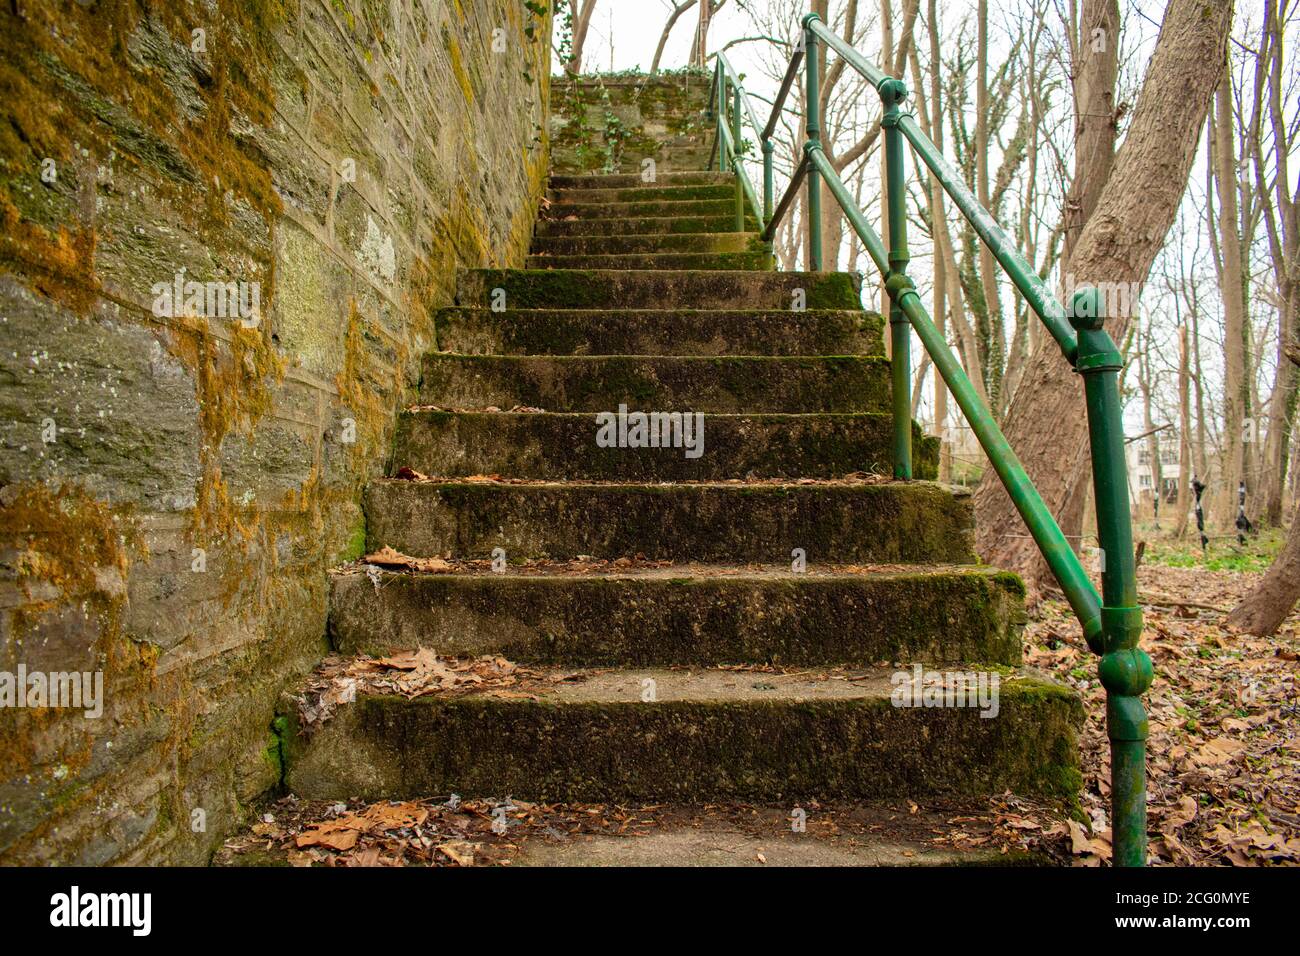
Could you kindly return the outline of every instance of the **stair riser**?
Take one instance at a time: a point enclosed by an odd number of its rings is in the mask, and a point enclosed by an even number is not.
[[[883,357],[636,357],[468,356],[433,354],[424,358],[420,402],[444,408],[474,410],[494,406],[504,411],[520,405],[564,412],[615,412],[622,402],[639,411],[722,413],[882,411],[890,407],[889,365]]]
[[[562,148],[552,148],[552,169],[571,174],[585,173],[589,175],[640,174],[645,170],[644,161],[652,158],[655,162],[656,174],[710,171],[712,150],[706,142],[686,139],[678,143],[656,145],[653,149],[623,150],[614,157],[605,154],[578,156],[576,151]]]
[[[657,218],[647,217],[596,219],[546,220],[538,221],[534,234],[539,237],[570,236],[664,235],[668,234],[689,235],[706,233],[710,234],[730,232],[735,228],[734,215],[706,217]],[[746,229],[757,232],[759,228],[755,221],[747,220]]]
[[[573,237],[541,237],[534,240],[532,249],[533,255],[560,256],[615,255],[657,253],[719,253],[760,252],[764,250],[755,233],[742,233],[729,232],[708,234],[679,234],[628,236]]]
[[[734,185],[730,183],[688,184],[674,184],[670,182],[662,184],[645,184],[628,188],[590,188],[552,189],[548,195],[552,202],[560,204],[665,202],[734,200]]]
[[[703,441],[691,436],[702,453],[690,458],[682,448],[599,447],[596,442],[600,427],[594,415],[411,412],[400,417],[393,461],[426,474],[450,477],[485,474],[555,480],[670,481],[746,478],[834,478],[857,472],[892,475],[892,417],[882,413],[844,416],[703,416]],[[937,468],[937,445],[913,425],[914,477],[934,478]]]
[[[793,549],[802,548],[811,563],[973,563],[970,501],[929,485],[771,486],[691,485],[667,486],[618,486],[471,484],[379,481],[366,486],[367,542],[371,551],[387,545],[409,555],[487,559],[495,548],[503,547],[510,562],[537,558],[572,559],[582,555],[611,559],[640,554],[651,560],[699,561],[736,564],[789,562]]]
[[[642,188],[646,186],[641,172],[631,174],[591,175],[552,175],[547,183],[552,190],[618,190]],[[657,174],[657,185],[664,186],[726,185],[732,182],[732,175],[713,171],[699,170]]]
[[[774,258],[764,251],[733,253],[681,253],[606,255],[576,255],[568,256],[534,255],[528,257],[526,264],[529,269],[628,269],[639,270],[674,270],[693,269],[746,271],[772,269],[774,265]]]
[[[647,200],[632,202],[597,203],[577,202],[554,203],[545,211],[545,219],[562,220],[572,217],[583,219],[627,218],[640,217],[722,217],[735,215],[734,197],[708,200]]]
[[[974,709],[895,708],[885,699],[734,703],[682,701],[556,704],[515,700],[365,698],[345,707],[304,745],[301,737],[290,737],[287,784],[302,799],[403,799],[450,793],[491,794],[535,801],[616,802],[751,802],[820,799],[920,798],[933,795],[988,796],[1009,790],[1021,795],[1069,802],[1078,789],[1077,730],[1080,704],[1066,691],[1023,690],[1004,684],[997,718],[983,720]]]
[[[513,661],[564,666],[631,666],[772,663],[790,666],[922,661],[933,664],[966,660],[1017,665],[1021,658],[1022,588],[1014,575],[970,573],[759,578],[693,577],[652,579],[588,577],[546,578],[512,575],[383,575],[378,588],[363,574],[334,575],[331,594],[331,635],[338,652],[383,656],[424,646],[449,656],[502,655]]]
[[[844,311],[699,312],[694,310],[672,311],[661,310],[596,312],[583,310],[515,311],[496,313],[486,309],[447,308],[437,313],[436,323],[439,349],[466,354],[521,355],[662,355],[670,351],[678,355],[882,355],[882,318],[875,313]]]
[[[800,303],[807,309],[861,309],[860,277],[843,273],[737,272],[557,270],[468,270],[459,275],[457,305],[492,308],[494,288],[505,291],[504,309],[789,309]]]

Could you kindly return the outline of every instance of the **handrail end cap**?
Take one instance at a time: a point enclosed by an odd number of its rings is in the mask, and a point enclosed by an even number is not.
[[[1085,286],[1077,289],[1070,298],[1067,309],[1067,317],[1072,327],[1077,331],[1097,331],[1103,329],[1106,316],[1105,301],[1099,289],[1092,286]]]

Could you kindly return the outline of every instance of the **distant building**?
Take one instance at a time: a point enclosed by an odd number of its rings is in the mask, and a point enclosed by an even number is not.
[[[1131,504],[1139,514],[1150,515],[1156,492],[1156,481],[1149,440],[1140,439],[1128,442],[1125,446]],[[1163,504],[1174,504],[1177,499],[1181,474],[1179,456],[1179,442],[1176,434],[1167,430],[1160,433],[1159,451],[1160,457],[1160,494]]]

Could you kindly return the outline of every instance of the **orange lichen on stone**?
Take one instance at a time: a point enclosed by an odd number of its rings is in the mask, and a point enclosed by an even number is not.
[[[19,274],[28,276],[37,290],[80,314],[87,314],[97,295],[100,286],[95,273],[95,256],[96,236],[93,229],[79,228],[72,231],[61,225],[53,234],[38,224],[25,220],[6,194],[0,192],[0,263]]]
[[[254,509],[245,514],[232,503],[222,472],[220,456],[221,444],[232,431],[249,435],[274,402],[274,387],[282,381],[285,364],[272,343],[265,323],[250,329],[238,321],[230,323],[228,343],[216,335],[208,319],[183,315],[172,322],[173,351],[194,375],[200,423],[200,475],[194,515],[195,531],[218,538],[230,537],[247,542],[257,532],[258,512]]]

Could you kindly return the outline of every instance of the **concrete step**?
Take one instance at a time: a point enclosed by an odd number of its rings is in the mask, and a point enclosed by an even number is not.
[[[668,181],[625,187],[599,188],[586,187],[570,188],[558,188],[552,187],[548,195],[553,205],[631,203],[652,202],[657,203],[670,202],[718,200],[734,202],[734,175],[729,182],[683,183]]]
[[[648,200],[632,202],[555,202],[544,212],[544,218],[551,220],[564,220],[572,217],[580,219],[630,218],[639,217],[655,218],[706,217],[735,217],[735,205],[733,197],[715,199],[671,201],[667,200]],[[752,221],[752,215],[747,211],[754,229],[758,224]]]
[[[449,477],[495,474],[506,477],[557,480],[601,480],[647,482],[747,478],[834,478],[856,473],[893,474],[892,416],[887,413],[788,415],[709,414],[687,423],[670,419],[662,427],[650,418],[657,447],[603,447],[596,442],[603,426],[592,413],[479,413],[414,410],[399,416],[393,461],[423,473]],[[937,441],[927,437],[913,424],[913,476],[933,479],[937,474]]]
[[[758,233],[724,232],[691,234],[649,234],[618,236],[548,236],[534,238],[531,251],[534,256],[597,256],[657,253],[719,253],[760,252],[764,249]]]
[[[667,801],[689,803],[991,795],[1005,791],[1064,803],[1075,802],[1080,784],[1077,737],[1083,709],[1074,691],[1019,671],[998,673],[997,693],[972,706],[896,706],[897,679],[910,679],[911,671],[888,668],[795,674],[713,670],[626,669],[552,676],[503,695],[486,690],[453,697],[437,693],[414,698],[360,694],[306,738],[291,727],[282,739],[288,788],[300,797],[382,799],[451,792],[505,794],[528,801]],[[992,674],[984,671],[985,691],[992,691]]]
[[[810,568],[797,574],[787,565],[777,568],[683,565],[586,573],[548,565],[515,567],[496,574],[484,568],[445,574],[394,572],[354,565],[331,575],[330,629],[333,646],[343,654],[385,655],[426,646],[454,658],[501,654],[512,661],[569,666],[645,666],[749,664],[808,665],[979,661],[1017,666],[1021,660],[1020,632],[1024,622],[1023,587],[1016,575],[975,566]]]
[[[1046,854],[1015,850],[1005,853],[997,846],[970,846],[964,824],[948,822],[954,814],[931,815],[919,821],[904,802],[879,823],[864,824],[860,830],[848,826],[845,819],[817,810],[807,816],[807,832],[793,831],[792,807],[768,808],[761,831],[750,822],[716,821],[711,813],[689,813],[679,808],[672,821],[639,834],[585,834],[563,839],[549,837],[524,840],[511,868],[534,867],[996,867],[1053,864]],[[900,820],[913,825],[900,833]],[[936,841],[946,835],[950,842],[942,845]]]
[[[521,270],[479,269],[460,272],[456,305],[491,308],[498,288],[505,293],[504,309],[768,309],[861,309],[860,275],[835,272],[754,272],[575,270]]]
[[[694,145],[687,139],[675,145],[645,144],[644,148],[622,149],[612,156],[589,149],[585,155],[564,147],[552,146],[552,169],[562,174],[600,174],[629,175],[644,173],[646,159],[654,159],[658,177],[670,173],[705,171],[711,163],[712,149],[709,143],[702,140]]]
[[[774,268],[774,257],[764,250],[742,252],[706,253],[679,252],[618,254],[554,255],[529,255],[526,264],[529,269],[569,269],[672,270],[729,270],[750,271]]]
[[[634,410],[720,413],[884,411],[890,407],[890,367],[882,356],[507,356],[432,353],[423,357],[420,402],[453,409],[479,410],[494,406],[504,410],[522,406],[569,412],[614,412],[622,402]]]
[[[647,217],[592,219],[573,218],[564,220],[543,219],[538,221],[535,227],[536,237],[566,236],[658,235],[675,234],[724,233],[735,229],[734,208],[728,215],[700,217]],[[758,231],[758,224],[751,219],[746,227]]]
[[[644,188],[652,185],[645,182],[642,172],[627,174],[552,175],[547,182],[550,190],[615,190]],[[663,173],[658,175],[653,185],[666,186],[688,186],[732,184],[734,174],[715,171],[697,170]]]
[[[641,554],[647,559],[741,564],[789,562],[794,549],[802,549],[810,563],[862,564],[875,563],[973,563],[969,494],[927,482],[862,481],[665,484],[579,483],[384,479],[368,483],[365,494],[368,549],[390,546],[407,555],[484,559],[500,547],[512,563],[544,558],[567,560],[586,555],[610,560]]]
[[[435,322],[439,349],[465,354],[644,355],[883,355],[883,319],[876,313],[849,310],[761,311],[635,310],[510,310],[498,313],[485,308],[449,307],[437,312]]]
[[[394,824],[385,822],[361,835],[357,845],[338,855],[354,862],[365,847],[383,847],[386,862],[411,866],[447,865],[453,858],[435,850],[440,834],[454,829],[472,847],[475,864],[519,867],[792,867],[1068,866],[1068,851],[1060,842],[1041,838],[1041,825],[1027,830],[1005,826],[1010,802],[998,794],[990,798],[943,798],[762,804],[746,803],[629,805],[530,803],[503,795],[462,795],[452,807],[447,793],[427,796],[406,806],[425,819],[411,830],[418,839],[393,839]],[[259,815],[251,828],[228,842],[214,855],[212,866],[288,866],[305,862],[294,837],[323,824],[336,824],[353,814],[383,820],[393,811],[391,801],[305,801],[288,795],[267,808],[282,829],[270,833]],[[1062,819],[1061,814],[1034,806],[1035,825]],[[330,866],[339,858],[316,847],[316,866]],[[467,856],[460,856],[456,865],[468,865]]]

